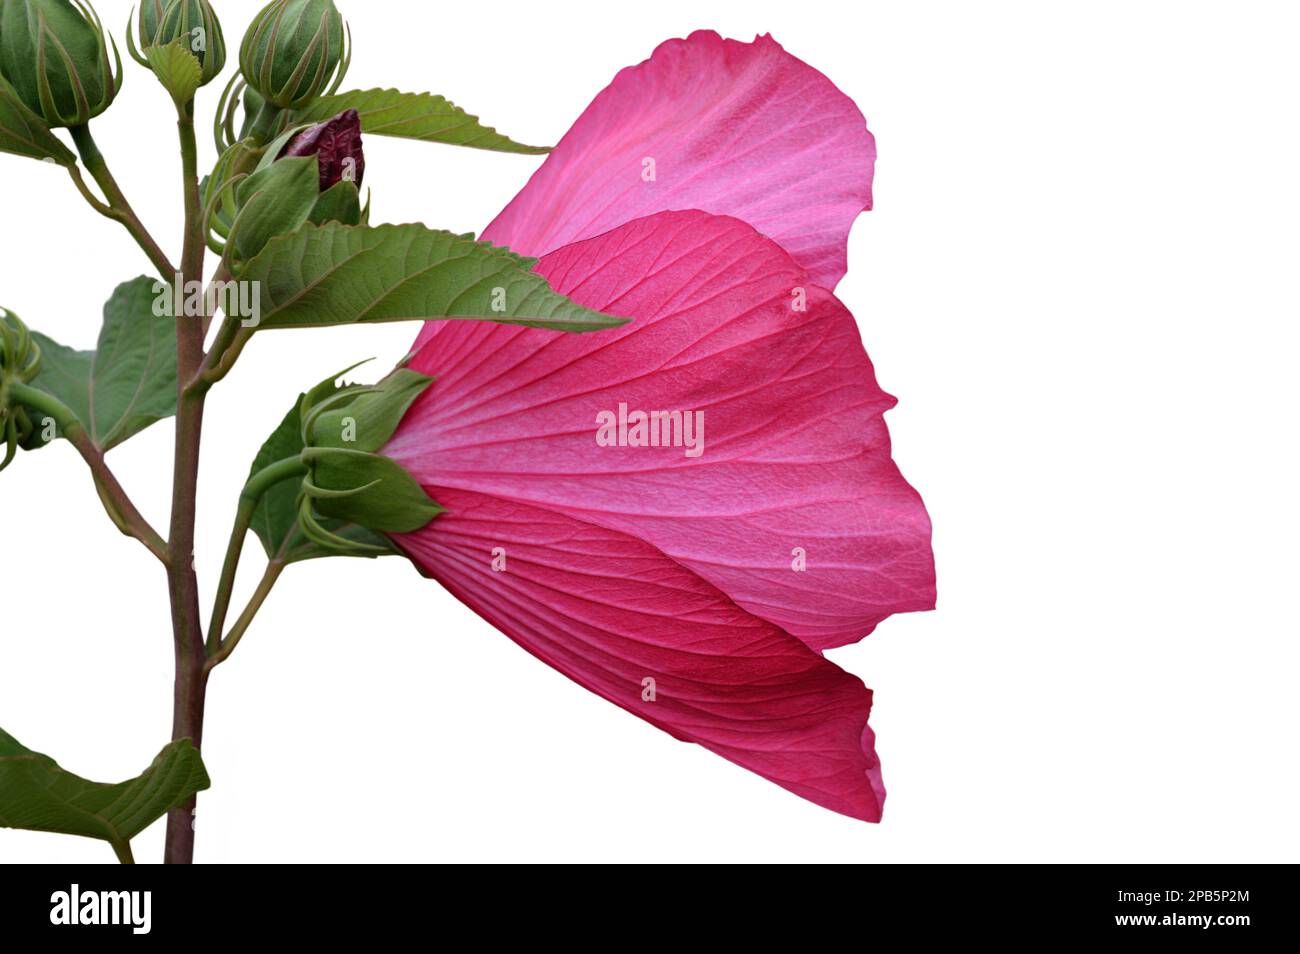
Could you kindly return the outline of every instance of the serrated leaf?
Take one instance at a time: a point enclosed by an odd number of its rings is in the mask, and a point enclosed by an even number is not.
[[[105,840],[121,853],[133,838],[169,811],[211,785],[200,756],[188,738],[168,743],[145,772],[129,781],[113,784],[92,782],[64,770],[52,758],[27,749],[0,728],[0,827],[83,836]]]
[[[144,55],[156,76],[178,106],[183,106],[193,98],[201,85],[202,77],[202,65],[190,49],[188,34],[168,44],[146,47]]]
[[[347,226],[334,222],[323,226],[306,225],[293,234],[272,239],[258,256],[238,270],[240,280],[261,283],[261,329],[446,318],[478,319],[565,331],[594,331],[620,326],[627,320],[586,309],[552,290],[544,277],[530,270],[535,263],[508,250],[420,225]]]
[[[550,148],[520,144],[499,133],[442,96],[428,93],[411,94],[392,89],[372,89],[363,91],[351,91],[324,97],[294,115],[294,123],[316,123],[325,121],[348,109],[356,109],[360,115],[364,133],[521,154],[536,155],[548,153]]]
[[[269,559],[290,563],[345,554],[316,545],[304,535],[299,525],[297,505],[299,482],[286,481],[272,487],[263,497],[255,513],[251,526],[263,545]],[[300,401],[295,401],[291,410],[261,448],[250,471],[250,476],[277,462],[301,454],[304,447],[301,435]],[[392,549],[386,537],[362,527],[336,520],[324,520],[323,524],[328,531],[360,544]]]
[[[142,276],[117,287],[104,309],[104,320],[95,351],[79,351],[62,345],[37,332],[32,333],[42,352],[41,371],[30,384],[53,395],[74,411],[97,447],[106,452],[158,421],[176,414],[176,320],[154,316],[155,280]]]
[[[76,161],[74,154],[54,135],[41,119],[26,106],[7,82],[0,76],[0,151],[41,160],[52,160],[63,166],[74,166]]]

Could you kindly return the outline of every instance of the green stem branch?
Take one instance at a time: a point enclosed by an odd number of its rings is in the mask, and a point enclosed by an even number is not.
[[[262,579],[245,609],[215,654],[209,658],[205,666],[205,675],[222,663],[233,653],[275,585],[286,566],[283,561],[277,559],[269,562]]]
[[[95,444],[74,412],[53,396],[37,388],[15,382],[10,388],[10,395],[15,403],[24,405],[52,419],[64,436],[80,454],[89,468],[106,510],[116,526],[125,534],[138,540],[161,561],[166,563],[168,558],[167,544],[140,513],[108,466],[103,453]]]
[[[176,274],[176,270],[134,211],[114,178],[87,125],[70,127],[71,135],[86,168],[99,186],[107,200],[107,205],[94,198],[78,172],[71,170],[74,182],[96,211],[123,225],[132,236],[164,280],[171,282]]]
[[[308,469],[297,456],[274,463],[251,477],[241,494],[228,546],[208,631],[207,650],[209,657],[215,656],[221,649],[225,623],[233,593],[233,589],[245,540],[260,501],[269,489],[286,480],[302,476]]]

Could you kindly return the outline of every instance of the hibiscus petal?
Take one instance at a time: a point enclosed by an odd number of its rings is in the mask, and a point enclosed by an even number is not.
[[[862,683],[779,629],[741,611],[720,592],[642,541],[558,513],[451,488],[433,487],[428,490],[450,511],[420,532],[395,538],[418,566],[514,641],[576,682],[681,739],[693,741],[815,803],[856,818],[878,822],[884,797],[868,719],[872,694]],[[503,573],[492,570],[494,550],[506,560]]]
[[[707,580],[745,609],[820,649],[859,639],[891,613],[933,608],[934,579],[929,522],[921,500],[896,470],[882,414],[894,400],[879,389],[852,316],[831,294],[810,284],[806,272],[775,244],[741,221],[692,211],[654,215],[545,257],[538,267],[556,289],[585,305],[634,318],[627,326],[595,335],[573,335],[483,323],[433,322],[411,366],[438,379],[406,416],[386,451],[427,485],[467,489],[578,516],[585,521],[645,540]],[[597,446],[597,416],[622,404],[633,410],[703,412],[703,454],[692,458],[685,447]]]
[[[484,233],[484,238],[536,257],[573,242],[598,235],[633,219],[662,211],[696,209],[740,218],[780,244],[809,271],[812,282],[832,290],[846,272],[846,242],[853,220],[870,206],[876,145],[857,106],[818,71],[785,52],[769,35],[745,44],[704,31],[660,45],[649,60],[621,71],[587,109],[527,185]],[[653,160],[653,179],[648,180],[647,160]]]

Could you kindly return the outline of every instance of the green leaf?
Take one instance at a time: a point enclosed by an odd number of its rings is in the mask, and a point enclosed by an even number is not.
[[[550,148],[520,144],[499,133],[442,96],[427,93],[411,94],[392,89],[373,89],[364,91],[350,91],[324,97],[295,114],[294,123],[317,123],[325,121],[349,109],[356,109],[360,115],[364,133],[522,154],[537,155],[549,152]]]
[[[187,738],[170,742],[144,773],[130,780],[115,784],[90,782],[59,767],[53,759],[24,747],[0,728],[0,827],[84,836],[108,841],[123,856],[131,839],[172,809],[182,805],[198,792],[210,788],[209,778],[198,752]]]
[[[178,106],[183,106],[192,100],[202,83],[202,68],[198,58],[194,55],[189,46],[190,39],[187,33],[169,44],[146,47],[144,55],[156,76]]]
[[[175,319],[154,316],[157,281],[142,276],[117,287],[104,309],[104,320],[95,351],[76,351],[34,331],[33,336],[42,350],[42,369],[30,384],[54,396],[75,412],[96,446],[105,452],[160,420],[175,415],[177,383]]]
[[[536,263],[505,249],[420,225],[345,226],[332,223],[319,227],[308,224],[292,234],[273,239],[258,256],[238,270],[240,280],[261,283],[261,329],[446,318],[469,318],[573,332],[601,330],[626,324],[626,320],[587,309],[554,292],[544,278],[531,270]]]
[[[49,129],[42,120],[25,105],[6,81],[0,76],[0,151],[41,160],[52,160],[61,165],[70,167],[75,165],[76,157]]]
[[[338,551],[327,549],[309,540],[299,526],[297,502],[300,484],[296,481],[286,481],[272,487],[263,497],[254,515],[252,528],[261,541],[269,559],[292,563],[313,559],[341,555]],[[260,449],[250,472],[250,476],[281,460],[300,455],[304,448],[301,434],[300,399]],[[392,550],[385,536],[343,521],[323,521],[327,530],[362,545]],[[331,381],[329,386],[335,391],[339,390]]]
[[[307,222],[320,198],[319,185],[319,162],[315,156],[289,158],[274,162],[241,181],[235,189],[235,203],[239,210],[232,231],[231,239],[237,257],[244,262],[254,258],[273,237],[291,233]]]

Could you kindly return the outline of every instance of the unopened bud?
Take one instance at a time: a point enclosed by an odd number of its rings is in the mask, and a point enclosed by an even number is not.
[[[165,46],[180,40],[197,60],[201,71],[201,85],[206,85],[220,74],[226,63],[226,46],[221,25],[208,0],[146,0],[140,9],[137,20],[138,51],[133,43],[129,43],[132,55],[142,66],[150,67],[149,61],[140,53],[156,46]]]
[[[108,38],[96,13],[86,0],[0,0],[0,72],[27,106],[53,128],[83,125],[109,107],[121,86],[121,60],[114,42],[112,63],[108,51]]]
[[[297,109],[338,88],[349,65],[347,26],[332,0],[273,0],[254,18],[241,44],[240,65],[245,81],[269,103],[281,109]]]

